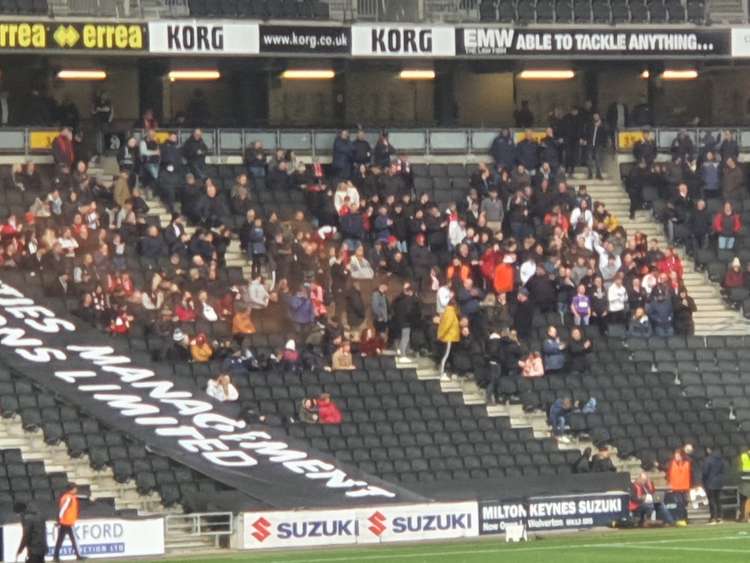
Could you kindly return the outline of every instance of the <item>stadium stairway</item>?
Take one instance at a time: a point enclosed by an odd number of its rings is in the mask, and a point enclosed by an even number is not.
[[[491,405],[487,403],[485,392],[471,378],[462,380],[441,381],[441,388],[444,393],[461,393],[465,405],[486,405],[487,413],[489,417],[505,417],[509,419],[511,428],[516,429],[531,429],[535,439],[552,438],[552,432],[547,420],[547,414],[539,410],[525,411],[521,404],[501,404]],[[411,362],[397,361],[397,366],[403,368],[414,368],[416,363],[416,375],[421,380],[440,380],[440,374],[434,362],[428,358],[420,358]],[[612,449],[612,460],[619,471],[626,472],[635,477],[642,471],[640,459],[634,458],[622,459],[617,456],[616,448]],[[587,448],[596,449],[590,440],[583,438],[573,439],[569,444],[558,443],[557,447],[562,451],[567,450],[574,450],[582,452]],[[663,473],[654,471],[649,474],[658,488],[666,485]]]
[[[11,418],[0,418],[0,450],[13,448],[20,450],[24,462],[40,461],[44,463],[47,473],[64,472],[74,483],[90,488],[91,500],[104,499],[113,499],[116,510],[136,510],[140,513],[167,513],[175,510],[164,508],[157,493],[142,496],[137,490],[135,479],[123,484],[116,481],[110,468],[97,471],[91,467],[87,454],[77,458],[70,457],[65,444],[51,445],[45,442],[42,430],[30,431],[25,430],[18,415]]]
[[[235,238],[230,243],[225,256],[227,267],[238,267],[243,269],[243,273],[248,280],[251,275],[251,263],[241,249],[239,240]],[[89,173],[97,178],[97,180],[105,184],[111,183],[118,168],[117,160],[113,157],[104,157],[99,161],[98,166],[92,165],[89,169]],[[168,225],[171,220],[171,215],[158,196],[152,193],[148,194],[144,193],[144,198],[149,207],[149,216],[155,217],[159,217],[159,224],[162,228]],[[192,235],[196,229],[195,225],[186,224],[185,229],[188,234]]]
[[[720,294],[718,287],[710,282],[704,273],[696,271],[694,261],[681,248],[675,247],[684,265],[684,282],[689,294],[695,301],[698,310],[693,314],[696,335],[747,335],[750,325],[740,313],[728,307]],[[609,179],[599,181],[573,179],[573,185],[586,184],[589,193],[594,201],[603,201],[609,211],[615,215],[630,237],[635,232],[641,232],[647,235],[649,239],[657,239],[661,248],[665,248],[668,244],[661,224],[653,219],[650,211],[637,211],[634,220],[629,219],[629,196],[617,180]]]

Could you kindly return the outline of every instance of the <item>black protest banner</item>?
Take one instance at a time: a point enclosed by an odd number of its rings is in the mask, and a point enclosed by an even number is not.
[[[571,529],[577,529],[606,526],[628,515],[628,495],[621,493],[596,494],[530,498],[522,500],[485,501],[479,502],[479,534],[502,534],[509,524],[524,524],[528,531]]]
[[[731,37],[728,29],[705,30],[701,29],[590,29],[560,30],[502,27],[465,27],[456,29],[456,53],[460,56],[483,57],[513,57],[554,55],[586,58],[612,56],[640,58],[646,56],[675,57],[731,57]]]
[[[342,466],[333,458],[313,452],[278,429],[249,424],[235,416],[236,410],[227,405],[212,401],[207,395],[184,388],[149,369],[134,364],[130,357],[115,350],[115,340],[92,329],[80,327],[27,297],[18,290],[0,281],[0,360],[10,368],[36,383],[40,388],[63,397],[103,423],[132,436],[152,449],[238,490],[271,507],[284,508],[313,507],[342,507],[395,501],[406,502],[425,499],[404,489]]]
[[[259,44],[261,53],[288,53],[305,55],[328,54],[350,55],[351,32],[349,27],[317,26],[267,25],[260,25],[260,40]]]

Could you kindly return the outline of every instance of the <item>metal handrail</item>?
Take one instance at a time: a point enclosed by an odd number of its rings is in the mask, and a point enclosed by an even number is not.
[[[234,532],[234,517],[232,512],[210,512],[208,513],[174,514],[170,514],[166,516],[166,532],[168,535],[170,531],[186,533],[191,536],[198,537],[208,537],[231,536]]]
[[[332,154],[332,137],[338,132],[334,129],[278,128],[265,129],[251,128],[203,129],[205,140],[214,157],[239,156],[249,144],[260,137],[266,139],[265,147],[270,150],[277,148],[291,149],[302,155],[308,155],[314,158]],[[486,155],[499,128],[477,128],[457,127],[453,128],[426,128],[390,129],[391,142],[406,154],[419,155],[438,155],[457,154]],[[56,136],[56,129],[41,127],[0,128],[0,153],[11,154],[50,154],[49,146],[39,146],[39,139],[48,139]],[[648,129],[655,134],[659,151],[668,151],[671,141],[678,132],[684,130],[692,137],[697,149],[706,131],[716,136],[722,131],[729,130],[735,134],[741,149],[750,150],[750,127],[703,127],[699,128],[660,127]],[[642,128],[627,128],[617,132],[616,138],[620,138],[620,134],[628,134],[640,138]],[[222,133],[232,134],[231,148],[221,146]],[[365,130],[369,140],[372,144],[377,137],[378,129]],[[191,129],[176,130],[179,138],[183,140],[190,135]],[[290,147],[288,142],[291,135],[302,141],[297,147]],[[416,136],[422,139],[408,146],[398,143],[399,135],[405,141],[414,141]],[[536,128],[531,131],[538,138],[544,135],[544,129]],[[619,152],[629,152],[632,146],[618,146]],[[2,137],[6,133],[16,136],[11,144],[8,137]],[[445,140],[449,135],[458,140],[454,143]],[[518,136],[520,129],[510,129],[513,135]],[[136,135],[141,135],[142,131],[135,131]],[[23,141],[16,137],[22,134]],[[441,134],[445,136],[439,144]]]

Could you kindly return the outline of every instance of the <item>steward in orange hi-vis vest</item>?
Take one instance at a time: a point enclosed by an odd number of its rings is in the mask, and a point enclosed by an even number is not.
[[[59,510],[58,515],[58,522],[59,528],[54,553],[54,561],[59,562],[60,551],[66,535],[70,538],[73,550],[78,560],[85,559],[80,554],[74,532],[74,528],[79,516],[79,500],[77,494],[77,486],[72,483],[67,486],[65,491],[60,497],[58,506]]]

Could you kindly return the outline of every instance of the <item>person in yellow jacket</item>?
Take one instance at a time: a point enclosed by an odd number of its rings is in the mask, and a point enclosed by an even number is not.
[[[440,374],[442,378],[447,377],[445,373],[445,367],[451,352],[452,344],[460,341],[461,337],[461,332],[459,319],[455,299],[452,298],[440,317],[437,332],[437,339],[446,346],[440,365]]]
[[[80,554],[74,532],[74,527],[79,516],[79,501],[77,495],[77,488],[74,483],[70,483],[60,498],[58,504],[59,511],[58,520],[59,529],[54,552],[54,562],[60,562],[60,551],[66,535],[70,538],[71,544],[77,559],[81,560],[85,559]]]
[[[738,490],[740,498],[739,515],[739,520],[746,522],[750,521],[750,447],[749,447],[739,455],[739,468],[738,466],[740,480]]]
[[[202,363],[208,362],[212,358],[214,351],[207,339],[206,335],[200,332],[192,342],[191,341],[190,348],[191,355],[193,362]]]

